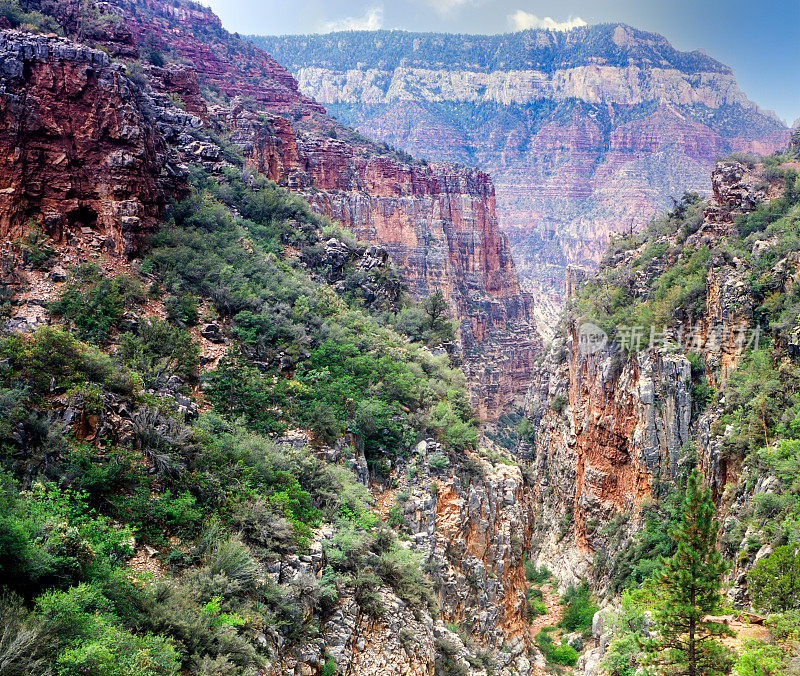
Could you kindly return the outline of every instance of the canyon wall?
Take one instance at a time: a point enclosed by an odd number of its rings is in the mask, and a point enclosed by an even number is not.
[[[493,186],[487,174],[458,165],[438,164],[407,164],[368,152],[347,142],[319,133],[297,133],[282,116],[263,120],[242,108],[225,109],[224,126],[234,130],[232,139],[243,148],[249,163],[260,172],[302,194],[313,208],[350,229],[361,240],[379,243],[387,250],[413,295],[419,299],[439,290],[450,300],[461,327],[464,366],[470,382],[475,410],[482,419],[495,420],[525,388],[534,357],[541,344],[533,324],[533,302],[530,294],[521,291],[506,237],[498,230]]]
[[[679,53],[663,37],[620,25],[598,25],[561,33],[541,30],[498,36],[456,36],[394,32],[251,38],[285,64],[298,77],[301,91],[321,102],[346,124],[420,156],[469,164],[487,171],[496,183],[500,226],[508,234],[524,287],[537,291],[540,309],[562,300],[565,266],[595,267],[611,234],[638,229],[686,190],[707,193],[707,177],[717,157],[735,151],[768,153],[786,144],[787,130],[774,116],[762,112],[739,90],[731,69],[699,52]]]
[[[293,77],[271,58],[252,45],[225,32],[214,14],[198,10],[180,11],[168,2],[115,2],[139,42],[139,50],[156,49],[190,64],[200,86],[239,99],[211,107],[211,124],[224,133],[232,132],[232,140],[243,148],[248,164],[282,185],[303,195],[316,210],[350,228],[358,237],[385,246],[412,293],[419,298],[441,289],[460,325],[464,366],[469,378],[474,408],[482,419],[493,420],[525,392],[529,370],[541,343],[534,325],[532,296],[521,290],[507,238],[498,228],[492,180],[480,170],[449,164],[428,164],[392,153],[325,116],[324,107],[300,93]],[[161,68],[150,68],[165,92],[174,92],[188,110],[204,115],[184,78],[171,75],[176,66],[168,66],[166,79]]]
[[[434,469],[428,462],[439,449],[436,443],[421,441],[412,457],[398,466],[386,484],[372,486],[382,518],[394,513],[399,529],[408,540],[409,548],[422,557],[425,571],[434,582],[440,618],[419,610],[412,611],[391,591],[381,589],[381,600],[389,611],[379,620],[366,615],[353,598],[344,598],[333,614],[321,622],[319,636],[303,645],[278,648],[271,674],[295,674],[322,666],[327,655],[333,658],[343,673],[364,676],[393,674],[433,676],[446,668],[443,660],[469,674],[544,675],[544,661],[534,646],[526,614],[526,586],[523,550],[533,531],[532,493],[518,467],[500,463],[493,465],[476,454],[470,457],[468,465]],[[323,565],[321,547],[312,544],[310,556],[289,558],[280,565],[285,579],[301,580],[304,575],[319,575]]]
[[[733,232],[735,217],[753,210],[759,202],[779,196],[781,185],[766,185],[759,172],[738,161],[719,162],[712,175],[713,198],[704,211],[702,226],[685,240],[685,250],[695,251],[706,245],[712,252],[705,278],[705,304],[695,319],[683,308],[679,308],[666,327],[657,328],[668,344],[651,346],[649,330],[643,332],[640,351],[610,341],[588,342],[586,336],[601,330],[576,319],[565,319],[542,364],[536,370],[525,408],[535,432],[518,450],[531,459],[534,466],[535,524],[532,547],[538,554],[537,562],[551,567],[562,581],[578,581],[592,574],[600,589],[609,584],[608,569],[596,564],[598,555],[608,562],[641,527],[643,514],[675,489],[695,457],[722,515],[729,519],[751,502],[753,486],[740,490],[734,506],[722,499],[728,484],[738,487],[745,470],[741,457],[725,449],[724,398],[706,400],[698,386],[698,358],[702,366],[704,379],[720,391],[751,341],[757,303],[749,281],[752,269],[743,259],[722,253],[724,238]],[[668,269],[665,257],[656,257],[630,280],[638,297],[647,297],[649,280]],[[741,600],[745,592],[744,573],[753,562],[751,557],[739,556],[729,576],[731,598]],[[612,271],[641,254],[646,243],[638,248],[617,253],[606,264]],[[797,270],[796,255],[778,265],[787,281]],[[671,242],[675,235],[663,235],[661,241]],[[569,285],[573,290],[582,283],[579,278]]]
[[[57,241],[68,239],[82,228],[90,229],[110,252],[130,257],[140,253],[145,237],[155,230],[167,200],[182,194],[181,172],[157,128],[158,114],[150,100],[140,97],[121,66],[111,63],[107,54],[63,39],[6,31],[0,34],[0,145],[4,168],[0,172],[0,238],[8,242],[22,237],[30,229],[42,228]]]
[[[531,295],[521,290],[506,236],[498,229],[494,185],[486,174],[468,167],[440,163],[431,165],[385,149],[329,118],[320,104],[299,92],[296,80],[266,53],[224,30],[218,16],[195,5],[157,0],[126,0],[90,5],[78,1],[27,0],[26,7],[53,14],[74,36],[103,48],[106,53],[81,46],[75,66],[71,54],[33,55],[8,56],[3,115],[9,119],[3,146],[14,161],[2,196],[16,221],[2,226],[16,237],[29,216],[48,223],[48,230],[87,226],[114,241],[114,249],[135,256],[145,236],[153,230],[167,202],[181,193],[168,183],[182,173],[176,159],[225,162],[218,149],[209,149],[194,137],[204,126],[230,138],[244,150],[247,163],[288,189],[301,193],[314,209],[351,229],[359,238],[384,245],[412,294],[419,299],[441,289],[460,327],[460,360],[468,374],[474,408],[483,420],[493,420],[524,395],[533,358],[541,344],[533,320],[534,307]],[[65,72],[54,72],[52,65],[24,72],[23,60],[66,62]],[[30,193],[38,184],[44,193],[21,207],[21,185]],[[125,60],[140,55],[141,61],[111,64],[108,53]],[[20,148],[14,139],[22,133],[31,151]],[[64,49],[68,43],[47,38]]]

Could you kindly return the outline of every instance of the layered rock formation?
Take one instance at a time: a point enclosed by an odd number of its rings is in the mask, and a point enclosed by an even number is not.
[[[295,79],[266,54],[222,30],[219,19],[209,12],[159,1],[135,2],[119,0],[113,5],[138,39],[141,52],[156,50],[191,63],[191,68],[170,65],[148,69],[154,89],[177,97],[188,111],[206,116],[194,82],[194,72],[200,85],[228,95],[249,97],[234,103],[216,106],[212,112],[213,124],[243,148],[249,164],[282,185],[302,193],[315,209],[351,229],[359,238],[384,245],[415,297],[421,298],[437,290],[443,290],[461,327],[464,364],[470,378],[474,406],[483,419],[496,419],[510,402],[524,393],[533,357],[540,343],[533,324],[533,304],[531,296],[521,291],[506,237],[498,230],[493,183],[485,173],[468,168],[443,164],[427,165],[385,150],[327,118],[321,105],[299,93]]]
[[[140,97],[120,66],[111,63],[106,53],[53,37],[34,36],[20,32],[0,33],[0,149],[4,167],[0,175],[0,239],[11,240],[21,237],[28,228],[42,228],[58,242],[86,227],[102,239],[107,250],[130,257],[140,252],[144,237],[153,231],[169,198],[180,193],[180,172],[170,162],[169,152],[160,133],[156,130],[157,114],[151,102]]]
[[[483,419],[495,419],[524,388],[539,341],[532,323],[533,303],[530,295],[521,291],[507,241],[496,224],[494,188],[487,174],[460,166],[405,164],[387,157],[365,153],[364,148],[321,134],[297,134],[283,117],[263,120],[241,108],[225,109],[224,125],[235,130],[232,139],[242,147],[252,166],[279,183],[300,192],[315,209],[352,230],[359,239],[380,243],[389,253],[413,294],[420,299],[440,289],[450,301],[461,323],[466,369],[471,382],[475,409]]]
[[[391,510],[399,515],[400,530],[406,534],[411,549],[422,555],[427,572],[434,582],[441,616],[437,618],[424,611],[410,609],[390,591],[381,590],[381,599],[388,611],[378,620],[365,615],[353,598],[344,599],[333,614],[322,622],[320,636],[301,646],[278,648],[272,674],[297,674],[320,667],[328,654],[344,673],[360,675],[431,675],[442,672],[444,658],[473,674],[530,675],[541,673],[526,616],[525,578],[522,552],[533,531],[532,493],[517,467],[501,464],[494,466],[475,455],[470,461],[470,473],[459,467],[433,469],[428,462],[438,450],[438,444],[422,441],[413,457],[397,468],[390,480],[395,487],[373,486],[384,518]],[[315,544],[308,557],[295,557],[274,566],[274,578],[282,569],[284,579],[302,581],[303,576],[319,574],[323,566],[321,546]]]
[[[421,156],[471,164],[489,172],[497,186],[500,227],[508,234],[525,287],[562,298],[564,270],[568,264],[595,267],[611,234],[638,229],[685,190],[707,192],[707,175],[717,157],[735,150],[767,153],[785,145],[787,130],[777,119],[758,110],[738,88],[730,69],[699,52],[678,53],[664,38],[621,25],[601,25],[565,32],[533,31],[501,36],[457,36],[392,32],[253,38],[297,75],[301,91],[316,98],[347,124]]]
[[[535,429],[534,440],[520,449],[534,458],[536,506],[535,546],[539,551],[538,561],[554,568],[562,580],[577,580],[593,575],[601,587],[608,583],[608,570],[593,567],[595,554],[613,558],[612,541],[617,546],[638,529],[641,509],[664,497],[685,470],[685,464],[693,452],[716,501],[721,502],[727,484],[736,484],[742,472],[742,458],[724,450],[724,427],[719,426],[724,407],[718,404],[703,410],[704,400],[698,401],[697,380],[688,352],[701,359],[706,380],[720,390],[757,334],[752,333],[758,302],[748,281],[753,267],[742,259],[719,252],[712,255],[705,278],[705,306],[695,320],[681,307],[667,326],[656,330],[671,346],[650,345],[649,329],[642,331],[641,351],[612,342],[586,340],[589,334],[604,337],[600,328],[568,319],[535,376],[526,407]],[[754,209],[761,200],[779,196],[781,186],[764,180],[758,168],[736,160],[719,163],[712,175],[714,197],[704,212],[703,225],[685,241],[686,250],[715,249],[734,230],[733,219]],[[667,269],[665,259],[657,257],[629,282],[636,286],[638,298],[647,294],[647,280]],[[741,598],[748,558],[741,556],[731,575],[732,597]],[[797,255],[791,254],[772,271],[782,275],[786,286],[797,269]],[[619,253],[607,264],[614,269],[641,255],[641,249]],[[742,491],[737,509],[743,509],[752,497]],[[581,274],[568,285],[574,290],[582,283]]]
[[[301,192],[314,208],[351,229],[360,238],[384,245],[413,294],[419,298],[442,289],[461,328],[462,358],[472,386],[473,404],[482,419],[496,419],[510,402],[524,393],[532,359],[540,343],[533,324],[532,298],[521,291],[506,237],[498,230],[493,184],[487,175],[473,169],[443,164],[430,166],[385,150],[327,117],[322,106],[300,93],[293,77],[264,52],[226,32],[215,14],[198,6],[154,0],[120,0],[90,6],[77,0],[55,3],[45,0],[29,0],[26,6],[55,15],[70,33],[87,38],[115,55],[142,54],[155,64],[131,65],[132,76],[147,81],[148,96],[176,112],[175,104],[185,109],[198,128],[203,120],[244,148],[248,163],[285,187]],[[123,127],[143,147],[127,154],[124,170],[143,174],[141,186],[128,189],[140,192],[142,205],[154,203],[159,181],[149,175],[165,166],[162,136],[185,151],[189,160],[223,161],[220,150],[187,136],[171,121],[156,121],[157,133],[149,135],[140,122],[126,120]],[[76,211],[70,218],[92,228],[98,213],[105,229],[117,215],[116,207],[83,198],[87,211]],[[86,148],[78,147],[75,161],[86,164],[88,174],[102,178],[92,189],[106,192],[103,167],[98,174]],[[122,218],[145,219],[143,234],[152,226],[159,207],[140,214],[132,204]],[[208,97],[239,97],[235,103],[215,106],[211,120],[201,87]],[[92,126],[92,113],[70,109],[62,111],[65,118],[82,117]],[[119,124],[130,106],[120,105],[116,120]],[[137,242],[122,246],[130,255],[137,250]],[[109,67],[108,56],[98,56],[104,67]],[[113,96],[106,96],[109,108],[116,103]],[[64,190],[53,198],[63,204]],[[121,177],[113,187],[121,195]],[[125,221],[125,228],[134,228],[135,221]],[[17,152],[9,139],[9,152]]]

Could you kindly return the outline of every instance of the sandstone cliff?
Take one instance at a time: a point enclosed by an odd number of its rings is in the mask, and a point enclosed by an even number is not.
[[[787,131],[777,119],[757,109],[738,88],[731,69],[698,52],[678,53],[664,38],[622,25],[600,25],[559,33],[541,30],[501,36],[470,36],[465,39],[445,35],[380,32],[368,35],[301,36],[252,38],[276,56],[299,78],[300,90],[324,104],[345,123],[420,156],[472,164],[491,174],[497,186],[500,227],[508,234],[524,286],[557,302],[563,295],[564,268],[569,264],[595,267],[611,234],[639,228],[685,190],[707,192],[707,175],[717,157],[735,150],[769,153],[785,144]]]
[[[180,174],[157,127],[158,112],[152,100],[141,97],[120,66],[111,63],[106,53],[53,37],[32,36],[21,32],[0,33],[0,61],[3,75],[0,85],[0,148],[5,164],[0,179],[0,238],[11,241],[20,237],[29,229],[41,228],[58,242],[72,237],[82,228],[90,229],[110,252],[132,257],[141,251],[143,240],[156,226],[167,201],[181,192]]]
[[[533,325],[533,302],[531,296],[521,290],[506,238],[496,225],[494,187],[486,174],[475,170],[447,164],[423,165],[405,164],[324,134],[296,132],[282,116],[264,120],[238,107],[221,111],[225,127],[235,130],[232,139],[243,148],[250,164],[270,178],[299,192],[317,211],[349,228],[360,239],[379,243],[386,248],[412,293],[419,298],[441,290],[453,305],[455,316],[460,320],[465,365],[474,394],[473,403],[482,419],[494,419],[524,390],[534,355],[540,344]]]
[[[199,99],[193,78],[204,88],[249,99],[217,106],[213,122],[243,148],[249,164],[280,184],[301,193],[316,210],[350,228],[359,238],[384,244],[415,297],[423,297],[438,289],[444,292],[461,327],[464,364],[470,378],[474,406],[483,419],[495,420],[511,402],[524,393],[532,360],[540,344],[533,321],[533,300],[520,286],[506,236],[498,228],[493,184],[487,175],[474,169],[444,164],[427,165],[390,153],[329,119],[320,105],[300,93],[293,77],[265,53],[224,31],[217,17],[208,11],[179,9],[167,2],[120,0],[114,4],[137,39],[141,50],[157,49],[191,63],[191,73],[174,65],[149,69],[154,89],[178,96],[187,110],[203,117],[207,113]]]
[[[531,298],[520,292],[504,236],[497,230],[492,183],[483,172],[449,165],[425,166],[362,153],[362,149],[321,134],[297,132],[284,117],[250,112],[239,104],[193,109],[209,121],[181,108],[198,93],[192,71],[169,66],[127,70],[110,62],[106,53],[62,38],[4,32],[2,103],[14,114],[10,126],[43,119],[50,125],[18,127],[16,136],[2,139],[10,154],[12,141],[23,148],[22,157],[40,160],[29,148],[43,137],[50,145],[41,148],[49,160],[59,148],[71,161],[32,164],[3,195],[13,201],[18,186],[27,200],[2,204],[5,243],[23,234],[22,218],[32,218],[45,227],[56,248],[45,271],[30,267],[15,251],[3,260],[2,290],[13,298],[12,330],[22,332],[50,322],[49,303],[57,297],[68,274],[60,267],[93,260],[108,272],[135,274],[145,237],[154,231],[168,198],[181,196],[187,163],[200,164],[212,172],[233,168],[222,156],[230,148],[210,135],[207,124],[225,132],[243,149],[251,165],[303,195],[322,212],[340,220],[360,237],[383,244],[370,250],[383,266],[388,249],[413,292],[421,296],[442,288],[461,317],[467,372],[475,377],[478,409],[488,416],[525,388],[536,339],[518,330],[530,325]],[[444,450],[430,438],[417,445],[415,456],[397,463],[389,480],[372,485],[381,517],[393,508],[410,547],[423,555],[428,575],[436,581],[440,614],[411,608],[386,587],[379,592],[388,612],[381,621],[368,616],[353,598],[342,598],[315,638],[293,644],[268,631],[262,640],[273,656],[273,673],[313,674],[332,655],[345,674],[435,674],[445,659],[479,675],[491,665],[503,676],[537,673],[527,624],[523,548],[533,529],[530,493],[517,466],[474,458],[468,470],[456,462],[443,469],[432,460]],[[89,416],[70,406],[57,411],[83,442],[115,445],[136,435],[130,407],[115,396]],[[283,558],[272,571],[281,584],[298,583],[322,571],[321,541],[333,533],[323,526],[307,555]],[[184,419],[196,417],[197,405],[174,388],[169,392]],[[48,172],[47,192],[36,202],[34,169]],[[365,482],[371,481],[363,455],[356,469]],[[147,311],[164,316],[157,301]],[[213,346],[201,335],[195,337],[207,349]],[[120,213],[121,197],[131,212]]]
[[[777,198],[783,189],[780,180],[765,180],[761,168],[734,160],[719,163],[712,174],[713,198],[702,212],[702,224],[685,239],[685,253],[706,247],[712,252],[702,275],[703,303],[698,313],[679,306],[666,325],[643,330],[642,349],[621,348],[619,326],[616,341],[586,343],[586,332],[599,333],[599,327],[584,324],[593,317],[566,319],[534,378],[526,406],[535,431],[531,440],[522,444],[520,452],[532,457],[535,469],[536,523],[532,546],[539,551],[539,561],[553,567],[562,580],[573,581],[592,575],[601,589],[610,584],[611,562],[642,527],[643,514],[668,496],[694,455],[724,519],[728,555],[738,553],[729,578],[731,598],[740,603],[746,599],[746,572],[753,566],[755,550],[746,553],[746,542],[734,527],[740,515],[752,507],[754,495],[768,490],[755,481],[759,473],[735,451],[726,383],[740,364],[744,351],[758,346],[756,309],[762,299],[749,281],[754,263],[727,251],[728,240],[739,236],[733,219],[753,211],[760,202]],[[621,274],[618,279],[630,284],[634,298],[646,298],[653,291],[647,284],[677,263],[667,255],[646,258],[647,264],[634,275]],[[791,253],[770,269],[778,288],[791,288],[797,269],[797,253]],[[622,270],[644,252],[644,246],[618,252],[605,262],[605,275]],[[571,275],[566,284],[574,296],[586,277]],[[650,330],[668,342],[649,347]],[[660,241],[666,251],[675,236],[663,235]],[[706,382],[721,394],[709,397]],[[776,242],[762,243],[764,250]]]

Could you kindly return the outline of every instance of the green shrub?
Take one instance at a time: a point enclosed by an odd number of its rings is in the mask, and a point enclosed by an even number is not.
[[[573,666],[577,663],[578,653],[573,647],[566,643],[556,644],[550,634],[552,627],[546,627],[536,635],[535,640],[536,644],[541,650],[548,662],[555,664],[567,666]]]
[[[44,619],[25,608],[22,598],[7,592],[0,595],[0,663],[4,676],[28,676],[32,674],[40,674],[45,675],[50,673],[52,634]]]
[[[146,318],[140,322],[137,333],[124,333],[120,338],[118,357],[122,362],[141,376],[147,389],[157,389],[163,387],[170,375],[176,375],[184,379],[190,379],[194,377],[198,366],[199,348],[193,343],[189,334],[186,330],[155,318]]]
[[[12,479],[6,475],[1,475],[3,484],[2,509],[0,513],[0,567],[9,587],[29,596],[42,589],[52,586],[60,587],[86,580],[103,578],[108,575],[113,565],[131,555],[132,532],[127,527],[116,525],[107,517],[94,515],[87,505],[86,496],[53,485],[35,484],[31,491],[21,494]]]
[[[38,32],[52,32],[61,33],[61,28],[58,23],[53,17],[47,16],[37,11],[24,11],[16,0],[0,0],[0,16],[6,19],[13,28],[29,28]]]
[[[800,606],[800,551],[797,544],[779,546],[767,557],[759,561],[756,565],[748,574],[748,586],[753,604],[757,608],[771,612],[783,612]]]
[[[143,300],[144,294],[140,283],[132,278],[124,275],[113,278],[106,277],[96,264],[85,264],[73,270],[67,281],[59,299],[52,304],[51,311],[57,316],[75,325],[78,335],[83,339],[99,342],[107,339],[111,331],[117,328],[124,312]]]
[[[524,569],[527,582],[528,581],[537,584],[541,584],[549,580],[552,574],[547,567],[543,566],[537,569],[534,563],[526,557],[524,561]]]
[[[336,662],[333,658],[328,658],[325,662],[322,667],[321,676],[335,676],[339,671]]]
[[[552,410],[559,414],[563,412],[563,411],[569,403],[568,399],[565,395],[557,394],[552,398],[551,402],[551,406]]]
[[[449,462],[446,455],[440,452],[432,453],[428,458],[428,465],[433,469],[439,471],[446,469],[449,464]]]
[[[18,429],[19,426],[27,414],[28,393],[25,387],[12,387],[8,388],[0,387],[0,441],[10,438]]]
[[[746,638],[742,643],[742,649],[734,666],[733,673],[737,676],[776,676],[787,673],[783,651],[777,645],[770,645],[760,638]]]
[[[181,293],[177,295],[168,295],[164,300],[164,305],[169,319],[175,321],[191,326],[197,323],[199,316],[197,299],[192,293]]]
[[[571,585],[564,594],[562,602],[565,606],[559,625],[569,631],[581,630],[586,631],[591,629],[593,616],[598,610],[597,605],[593,602],[587,582],[583,582],[580,586],[576,587]]]

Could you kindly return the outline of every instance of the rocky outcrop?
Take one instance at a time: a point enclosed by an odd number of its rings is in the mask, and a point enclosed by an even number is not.
[[[298,91],[296,80],[277,62],[266,53],[241,40],[235,39],[223,29],[221,20],[211,11],[199,5],[186,6],[159,0],[115,0],[112,4],[123,11],[126,21],[139,43],[146,45],[148,49],[167,54],[172,54],[190,62],[205,85],[229,97],[242,96],[251,98],[270,109],[302,116],[325,112],[324,107]]]
[[[0,153],[4,157],[0,174],[0,239],[12,240],[21,236],[28,227],[41,227],[58,242],[85,228],[94,233],[108,251],[131,257],[140,251],[144,237],[153,231],[170,196],[180,192],[180,171],[170,164],[169,151],[156,128],[158,115],[150,102],[140,97],[120,66],[111,64],[107,54],[63,39],[9,31],[0,34]]]
[[[533,323],[533,300],[520,287],[506,237],[499,230],[496,219],[494,188],[487,174],[455,165],[406,163],[374,153],[369,146],[357,145],[322,133],[298,132],[285,118],[254,113],[236,105],[214,111],[222,126],[232,131],[232,140],[242,147],[249,164],[275,181],[302,194],[313,208],[350,229],[360,239],[385,247],[411,292],[419,299],[440,289],[451,302],[454,316],[460,319],[465,368],[472,388],[474,408],[483,419],[493,420],[526,389],[528,375],[540,342]]]
[[[203,118],[207,116],[207,105],[200,92],[196,71],[192,68],[179,65],[170,64],[164,67],[151,66],[149,70],[149,84],[156,91],[171,97],[189,113]]]
[[[475,454],[467,465],[439,464],[444,457],[434,440],[421,441],[410,459],[398,462],[387,481],[393,487],[372,483],[377,504],[383,518],[393,514],[410,549],[419,555],[435,587],[438,613],[432,616],[426,609],[410,608],[390,590],[380,589],[380,598],[387,611],[379,618],[369,617],[350,596],[340,599],[330,616],[321,620],[319,637],[301,646],[277,648],[272,674],[310,674],[325,662],[325,654],[334,660],[342,673],[363,676],[394,674],[432,675],[440,673],[445,659],[477,675],[492,673],[504,676],[530,676],[541,673],[527,622],[523,550],[533,531],[532,493],[519,468],[511,464],[491,464]],[[271,575],[292,584],[308,585],[307,579],[318,577],[322,572],[324,541],[334,533],[324,529],[306,557],[290,557],[274,565]]]
[[[361,239],[381,245],[399,269],[404,283],[418,299],[441,289],[451,303],[452,314],[460,321],[463,352],[461,359],[471,380],[474,407],[482,419],[495,420],[512,401],[524,394],[533,357],[540,344],[533,323],[533,298],[521,290],[506,237],[498,230],[493,183],[486,174],[472,169],[444,164],[428,165],[389,153],[325,116],[323,107],[299,92],[295,79],[268,55],[223,30],[220,20],[209,10],[154,0],[116,0],[96,9],[92,25],[107,27],[107,36],[98,27],[94,41],[116,40],[123,24],[136,39],[142,55],[166,54],[183,62],[132,68],[145,70],[148,95],[180,118],[183,107],[189,120],[211,121],[199,87],[241,99],[229,106],[216,107],[211,117],[218,130],[243,148],[249,164],[285,187],[302,193],[314,209],[351,229]],[[158,120],[157,127],[169,143],[178,146],[183,158],[211,166],[224,162],[219,146],[185,134],[174,120]],[[80,3],[68,2],[56,8],[40,0],[39,8],[57,15],[70,32],[80,32],[85,10]],[[104,206],[103,217],[115,213],[103,205],[87,205],[88,213],[81,212],[81,226],[91,227],[99,207]],[[140,191],[144,204],[151,201],[149,194]],[[130,243],[125,251],[132,254],[138,245]],[[80,112],[63,110],[68,119]],[[144,218],[136,213],[124,217]]]
[[[684,356],[647,350],[629,356],[613,347],[590,354],[581,349],[578,327],[573,327],[566,337],[555,341],[531,390],[528,407],[537,429],[533,450],[537,480],[537,546],[541,563],[550,566],[561,580],[577,581],[589,575],[591,555],[605,545],[601,529],[618,514],[636,514],[643,500],[650,498],[654,482],[675,480],[681,448],[689,441],[691,410],[690,364]]]
[[[624,541],[642,525],[639,516],[643,508],[662,498],[683,472],[682,462],[693,453],[715,500],[722,506],[726,485],[736,485],[745,471],[741,457],[727,449],[724,426],[720,428],[725,399],[705,408],[694,387],[698,382],[694,369],[700,359],[705,380],[719,391],[741,360],[744,349],[757,343],[755,311],[759,304],[751,283],[754,264],[727,252],[723,240],[731,234],[735,217],[753,210],[761,200],[778,195],[780,181],[766,182],[760,168],[744,161],[730,160],[718,163],[712,175],[713,198],[704,211],[703,224],[680,245],[694,251],[706,245],[712,252],[705,279],[705,306],[695,319],[680,307],[666,326],[654,330],[672,344],[648,346],[650,337],[643,329],[640,346],[625,338],[625,326],[612,344],[598,327],[567,318],[534,377],[526,408],[535,430],[533,443],[519,450],[532,456],[536,516],[533,543],[539,562],[552,568],[561,580],[569,582],[592,576],[601,588],[608,582],[605,569],[593,569],[594,555],[615,556],[609,547]],[[652,276],[663,273],[671,263],[667,256],[655,257],[629,279],[635,298],[647,297]],[[797,273],[797,255],[791,254],[771,270],[779,288],[790,288]],[[735,564],[731,578],[733,598],[741,598],[746,556]],[[641,256],[645,244],[637,250],[618,253],[606,264],[613,269]],[[752,487],[737,494],[738,503],[723,506],[737,514],[752,500]],[[585,279],[585,271],[570,269],[566,285],[574,292]],[[674,239],[663,235],[662,243],[674,245]],[[694,353],[694,368],[688,359],[689,352]]]
[[[707,193],[707,175],[717,157],[735,150],[768,153],[785,145],[788,131],[773,115],[762,112],[739,90],[731,69],[699,52],[679,53],[663,37],[620,25],[599,25],[558,33],[544,30],[494,36],[451,37],[444,35],[381,32],[355,37],[346,34],[253,38],[297,75],[302,93],[315,97],[347,124],[422,157],[472,164],[490,173],[497,186],[499,225],[508,234],[524,287],[557,304],[563,297],[564,270],[569,265],[596,267],[611,234],[638,229],[669,205],[669,198],[686,190]]]

